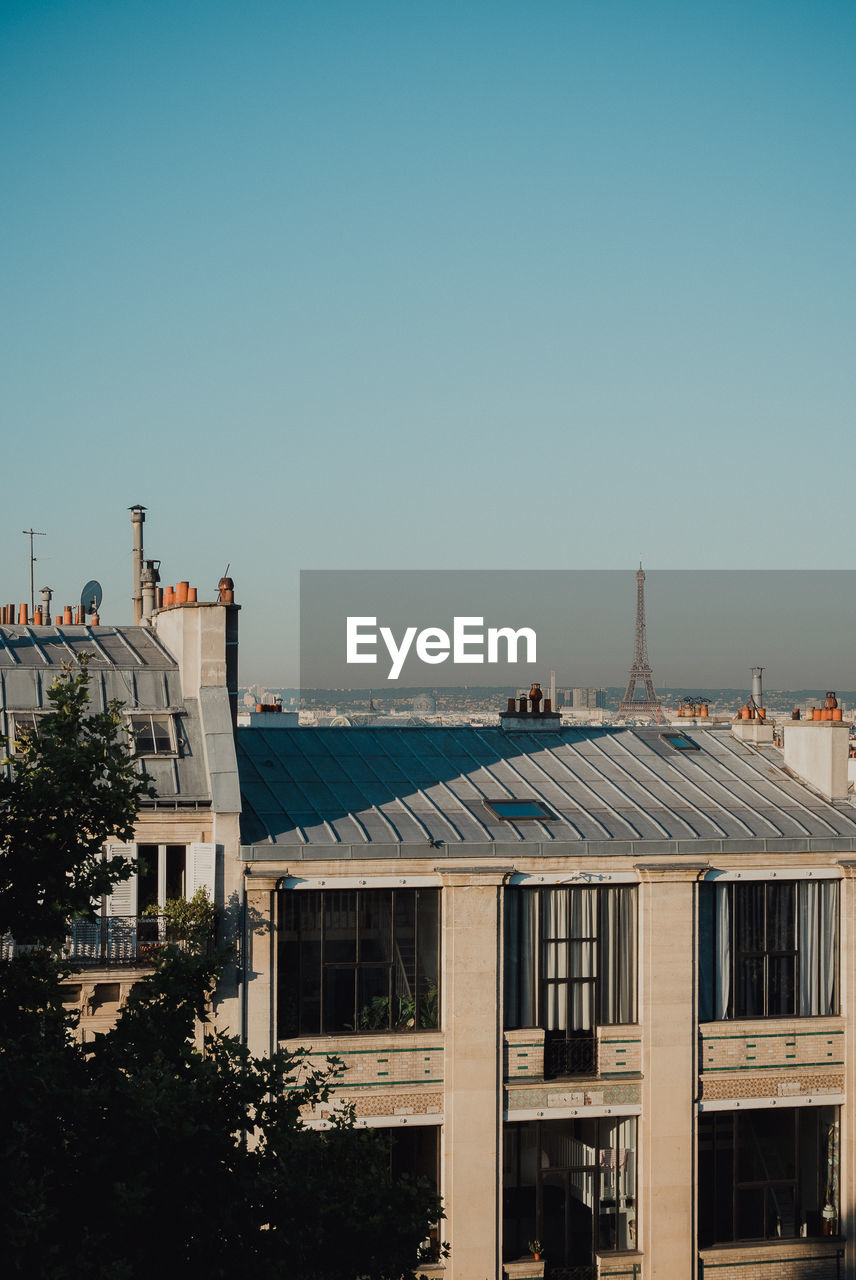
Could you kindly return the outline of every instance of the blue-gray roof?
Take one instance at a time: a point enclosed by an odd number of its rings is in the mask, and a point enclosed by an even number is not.
[[[179,665],[149,626],[26,626],[0,626],[0,735],[9,736],[11,713],[51,708],[47,693],[65,663],[87,655],[90,675],[90,701],[94,711],[103,711],[111,700],[120,700],[126,712],[173,711],[180,748],[178,755],[145,758],[145,771],[154,783],[160,802],[170,804],[209,804],[212,796],[205,761],[200,710],[197,700],[183,697]]]
[[[242,839],[246,857],[380,856],[380,852],[413,856],[420,848],[453,850],[473,846],[561,853],[596,847],[604,851],[637,848],[660,852],[721,846],[791,849],[822,847],[856,851],[856,810],[848,804],[830,805],[783,770],[779,752],[757,750],[736,741],[726,729],[689,731],[700,750],[676,751],[657,729],[564,728],[554,732],[508,732],[500,728],[386,728],[238,729],[238,761],[243,806]],[[485,801],[503,798],[541,801],[553,816],[541,821],[506,821],[492,814]]]

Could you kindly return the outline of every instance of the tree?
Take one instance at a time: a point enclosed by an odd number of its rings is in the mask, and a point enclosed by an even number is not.
[[[300,1121],[305,1109],[328,1099],[331,1070],[316,1073],[302,1054],[254,1058],[237,1038],[207,1033],[203,1053],[194,1048],[194,1028],[208,1017],[208,997],[228,956],[168,945],[158,956],[150,976],[136,984],[114,1028],[82,1047],[72,1037],[73,1018],[62,1009],[60,981],[64,971],[45,948],[0,963],[0,1097],[15,1104],[0,1111],[0,1227],[6,1275],[135,1280],[159,1268],[218,1279],[238,1273],[307,1280],[395,1280],[415,1274],[431,1224],[443,1216],[440,1202],[425,1183],[390,1177],[388,1147],[375,1131],[357,1131],[348,1112],[336,1115],[329,1132],[310,1132]],[[57,943],[72,915],[119,878],[116,867],[100,863],[100,842],[133,837],[133,810],[146,785],[135,772],[129,748],[117,731],[118,709],[103,717],[86,717],[86,671],[66,673],[52,694],[55,711],[15,760],[14,773],[0,791],[2,870],[0,893],[4,923],[16,936]],[[49,865],[32,867],[22,887],[12,882],[27,856]],[[49,862],[54,854],[64,859],[62,877]]]
[[[47,694],[54,710],[40,719],[38,729],[27,731],[17,737],[12,772],[0,778],[0,936],[11,931],[19,944],[61,942],[73,915],[92,915],[91,902],[132,872],[126,862],[111,864],[101,858],[106,839],[132,840],[136,814],[141,798],[155,795],[150,783],[135,770],[134,757],[124,739],[119,702],[112,702],[104,713],[90,714],[86,662],[83,657],[77,670],[69,666]]]

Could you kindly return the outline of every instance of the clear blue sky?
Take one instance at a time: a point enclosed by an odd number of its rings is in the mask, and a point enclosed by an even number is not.
[[[641,552],[649,568],[851,566],[853,561],[856,158],[856,5],[782,0],[410,3],[177,0],[5,0],[0,7],[0,143],[2,147],[2,600],[28,597],[26,527],[44,530],[36,576],[71,602],[90,576],[104,582],[106,621],[130,618],[129,504],[148,505],[147,552],[162,558],[166,582],[189,577],[207,596],[230,561],[242,612],[242,678],[285,684],[295,677],[299,568],[633,568]]]

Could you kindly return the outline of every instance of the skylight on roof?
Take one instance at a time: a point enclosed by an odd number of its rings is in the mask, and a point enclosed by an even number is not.
[[[510,821],[525,820],[555,820],[555,814],[542,802],[535,800],[496,799],[484,801],[485,805],[494,815],[502,820]]]
[[[681,751],[693,750],[694,751],[700,750],[699,744],[683,734],[677,733],[664,733],[660,735],[662,739],[675,749]]]

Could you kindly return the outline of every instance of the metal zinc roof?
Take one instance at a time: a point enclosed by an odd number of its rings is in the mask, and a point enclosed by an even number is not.
[[[492,728],[304,728],[271,730],[246,728],[238,730],[238,762],[243,805],[242,840],[245,845],[274,845],[296,857],[304,847],[349,845],[357,857],[361,846],[454,846],[491,843],[550,846],[596,842],[599,847],[637,842],[770,841],[851,840],[856,850],[856,808],[828,804],[785,772],[772,754],[763,754],[735,741],[727,731],[701,730],[687,733],[701,750],[677,752],[656,730],[577,728],[531,734]],[[484,802],[499,799],[541,801],[553,816],[544,820],[512,821],[495,817]]]
[[[178,756],[146,757],[144,766],[156,789],[159,801],[208,802],[210,793],[205,765],[199,707],[194,699],[183,699],[178,663],[148,627],[80,626],[44,627],[0,626],[0,735],[9,736],[9,712],[51,708],[47,694],[63,663],[73,661],[83,654],[89,657],[90,699],[93,711],[101,712],[113,699],[122,702],[125,711],[171,711],[176,713],[175,723],[180,747]]]

